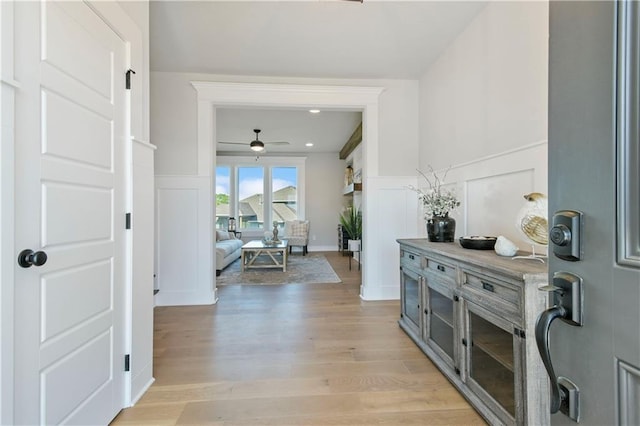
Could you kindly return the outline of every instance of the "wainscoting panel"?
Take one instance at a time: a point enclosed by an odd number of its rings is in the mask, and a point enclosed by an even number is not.
[[[194,305],[216,303],[213,271],[214,267],[212,225],[207,212],[211,210],[208,204],[212,202],[210,179],[205,177],[178,177],[156,176],[156,224],[156,289],[159,290],[156,296],[156,305]]]
[[[521,238],[517,232],[515,219],[524,202],[523,193],[533,192],[533,170],[529,169],[501,175],[472,179],[466,182],[465,200],[466,206],[466,235],[481,235],[494,236],[500,234],[512,240],[518,245]],[[504,202],[509,200],[514,202]]]
[[[361,297],[366,300],[379,300],[400,299],[399,247],[396,238],[414,238],[418,236],[418,223],[424,224],[423,220],[417,221],[415,213],[418,209],[418,200],[415,192],[408,189],[409,185],[416,185],[416,177],[376,177],[365,180],[366,192],[364,200],[366,207],[367,216],[362,217],[364,221],[363,242],[363,271],[361,293]]]
[[[520,234],[516,227],[516,217],[519,211],[525,204],[524,195],[533,192],[547,193],[547,142],[543,141],[513,150],[451,167],[446,178],[447,188],[454,188],[460,199],[461,205],[452,216],[457,220],[456,238],[467,235],[478,235],[495,236],[502,235],[511,240],[522,250],[531,251],[531,246]],[[536,246],[536,252],[546,252],[546,247]],[[438,171],[439,176],[445,171]],[[419,182],[422,188],[424,182]]]

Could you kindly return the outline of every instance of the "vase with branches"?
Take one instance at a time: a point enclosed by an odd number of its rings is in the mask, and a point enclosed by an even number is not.
[[[427,183],[428,189],[417,188],[412,186],[408,187],[417,193],[423,209],[427,230],[429,240],[435,242],[453,242],[455,233],[455,219],[449,216],[449,213],[459,206],[460,202],[457,197],[454,191],[443,187],[448,170],[440,177],[430,165],[428,174],[418,170],[417,171]]]

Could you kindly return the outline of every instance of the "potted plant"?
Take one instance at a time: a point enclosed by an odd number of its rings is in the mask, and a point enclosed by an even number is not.
[[[349,251],[360,251],[360,243],[362,236],[362,215],[359,209],[353,207],[349,207],[340,214],[340,222],[343,232],[348,239]]]
[[[425,190],[411,186],[409,188],[418,193],[418,197],[422,204],[427,230],[429,241],[436,242],[454,242],[456,220],[448,215],[450,212],[460,205],[460,204],[454,191],[442,188],[448,169],[441,178],[437,175],[431,166],[429,166],[429,176],[418,169],[418,173],[427,181],[429,188]]]

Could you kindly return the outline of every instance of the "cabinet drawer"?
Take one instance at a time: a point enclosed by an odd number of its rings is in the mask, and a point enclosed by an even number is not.
[[[422,260],[422,256],[419,254],[402,249],[400,252],[400,262],[402,266],[407,266],[412,267],[415,269],[421,269],[423,264]]]
[[[446,278],[455,282],[457,281],[457,271],[456,267],[427,257],[427,270],[432,272],[432,276],[442,278]]]
[[[515,308],[514,311],[517,312],[520,305],[520,289],[514,285],[493,278],[489,279],[489,278],[465,272],[463,282],[463,288],[472,288],[478,291],[489,299],[493,298],[511,305]]]

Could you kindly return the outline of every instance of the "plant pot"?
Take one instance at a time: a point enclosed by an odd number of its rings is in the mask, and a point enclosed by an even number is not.
[[[348,242],[348,250],[352,252],[359,252],[360,250],[361,244],[361,240],[353,240],[349,239]]]
[[[435,216],[427,220],[426,225],[429,242],[454,242],[456,220],[448,216]]]

